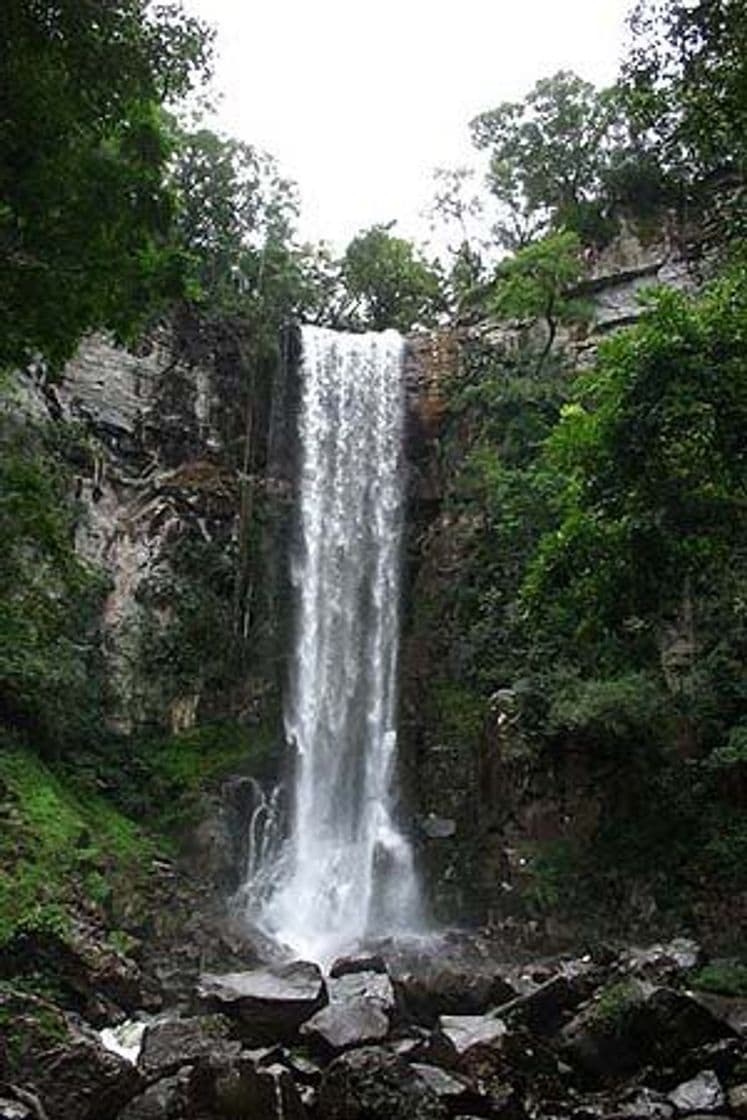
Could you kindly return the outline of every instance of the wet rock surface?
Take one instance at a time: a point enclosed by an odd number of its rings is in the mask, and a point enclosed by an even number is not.
[[[469,964],[456,967],[449,943],[444,963],[436,940],[431,947],[363,956],[336,963],[332,977],[307,962],[202,976],[196,1003],[148,1024],[136,1066],[103,1049],[91,1028],[48,1002],[18,993],[0,995],[2,1026],[12,1017],[13,1031],[0,1049],[0,1120],[178,1120],[440,1120],[476,1117],[498,1120],[666,1120],[747,1116],[747,1044],[734,1009],[741,1001],[699,992],[692,982],[703,955],[697,946],[654,946],[507,964],[468,951]],[[475,991],[493,991],[494,1003],[474,1014]],[[402,976],[420,993],[432,992],[427,999],[405,999]],[[433,1016],[442,999],[451,1011]]]
[[[326,987],[319,967],[312,963],[298,961],[285,966],[224,974],[204,974],[197,985],[197,1002],[206,1009],[223,1011],[241,1023],[246,1038],[259,1044],[292,1038],[300,1026],[327,1002]]]

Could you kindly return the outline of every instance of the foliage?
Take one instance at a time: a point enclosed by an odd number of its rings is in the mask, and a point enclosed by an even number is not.
[[[429,265],[416,251],[410,242],[394,236],[388,231],[392,226],[377,225],[357,235],[346,248],[342,263],[342,280],[352,306],[348,314],[351,320],[366,329],[379,330],[390,328],[407,331],[415,324],[431,325],[444,304],[441,279],[434,266]]]
[[[499,265],[493,285],[493,309],[499,316],[522,319],[541,318],[547,326],[547,339],[538,359],[536,374],[540,373],[543,365],[550,353],[560,324],[583,320],[589,317],[588,307],[572,291],[573,285],[579,280],[583,267],[579,237],[571,231],[563,230],[546,236],[520,249],[516,254]]]
[[[548,463],[567,479],[559,528],[544,538],[527,575],[524,596],[529,610],[545,617],[552,627],[593,645],[595,659],[602,645],[610,656],[613,649],[651,648],[655,628],[684,608],[682,603],[716,571],[732,563],[741,533],[745,472],[742,434],[747,415],[747,372],[742,343],[747,322],[747,278],[740,268],[696,303],[680,293],[663,290],[655,295],[639,328],[611,339],[601,350],[598,368],[579,382],[575,401],[568,406],[548,445]]]
[[[627,106],[633,125],[660,165],[687,182],[715,171],[734,170],[744,176],[747,153],[747,60],[743,46],[747,40],[747,11],[741,0],[701,0],[687,5],[674,0],[638,0],[630,19],[634,40],[624,73]]]
[[[583,215],[588,223],[585,208],[596,204],[601,196],[603,181],[616,151],[624,141],[624,125],[616,90],[598,90],[569,71],[561,71],[549,78],[540,80],[522,102],[507,102],[478,116],[470,123],[475,146],[490,153],[489,188],[501,206],[501,216],[494,230],[500,243],[510,249],[519,249],[549,229],[570,226]]]
[[[53,427],[12,419],[7,411],[0,413],[0,671],[0,716],[32,732],[41,750],[58,753],[86,735],[100,722],[101,682],[98,663],[98,617],[105,585],[101,575],[78,559],[74,546],[75,505],[71,500],[72,479],[69,466],[55,452]]]
[[[294,185],[282,178],[272,157],[242,142],[220,136],[203,127],[194,133],[180,133],[172,179],[178,203],[175,226],[178,238],[194,263],[194,275],[199,287],[195,298],[210,316],[240,316],[248,318],[268,331],[276,330],[282,318],[291,312],[300,282],[300,268],[289,246],[298,206]]]
[[[44,766],[33,753],[4,736],[0,745],[0,788],[2,792],[3,829],[0,838],[0,945],[19,933],[49,931],[64,937],[68,928],[70,908],[78,892],[96,902],[102,884],[117,891],[131,891],[140,878],[142,866],[153,849],[134,825],[98,795],[82,795]]]
[[[171,144],[159,107],[166,99],[184,95],[207,67],[211,40],[204,27],[175,4],[152,8],[142,0],[67,0],[54,4],[8,0],[3,9],[4,32],[0,45],[0,71],[4,74],[0,107],[0,321],[0,366],[22,363],[39,351],[53,366],[70,357],[84,332],[103,325],[127,339],[152,311],[184,290],[186,261],[170,238],[174,199],[163,183]]]
[[[740,997],[747,996],[747,965],[736,961],[721,961],[709,964],[703,967],[691,976],[690,983],[694,989],[714,992],[728,996]]]

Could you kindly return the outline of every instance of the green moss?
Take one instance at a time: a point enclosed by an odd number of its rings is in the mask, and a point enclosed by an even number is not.
[[[452,681],[442,681],[431,684],[431,695],[436,711],[439,734],[446,743],[465,748],[477,742],[481,735],[485,719],[486,705],[484,697],[478,693],[462,685]]]
[[[692,976],[691,983],[693,988],[730,996],[747,996],[747,965],[734,961],[715,962],[702,968]]]
[[[632,1010],[641,1002],[641,992],[639,986],[632,980],[622,980],[606,987],[598,997],[594,1005],[593,1016],[596,1023],[604,1030],[609,1033],[616,1033],[621,1030]]]
[[[136,827],[99,796],[80,796],[32,754],[6,741],[0,746],[0,788],[2,795],[3,828],[0,832],[0,946],[20,932],[50,932],[64,936],[69,926],[68,910],[77,891],[99,905],[119,889],[130,892],[141,876],[141,868],[153,851],[153,846]]]

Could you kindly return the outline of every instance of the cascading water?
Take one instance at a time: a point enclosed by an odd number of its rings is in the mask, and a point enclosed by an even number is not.
[[[355,335],[303,327],[299,542],[291,563],[297,618],[291,689],[285,712],[286,735],[295,750],[295,782],[290,835],[274,858],[262,861],[247,889],[258,926],[302,955],[322,961],[367,937],[416,928],[419,918],[419,898],[410,845],[394,823],[391,785],[396,753],[395,703],[399,624],[399,571],[403,505],[402,452],[403,398],[402,369],[403,342],[395,332]]]

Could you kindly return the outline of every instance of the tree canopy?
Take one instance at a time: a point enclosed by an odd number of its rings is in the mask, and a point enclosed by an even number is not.
[[[82,334],[103,325],[125,338],[158,303],[183,291],[186,273],[182,251],[169,239],[175,199],[163,181],[173,145],[160,108],[166,101],[183,96],[208,70],[212,35],[176,3],[151,8],[144,0],[62,0],[55,4],[10,0],[4,6],[0,53],[0,366],[23,362],[37,352],[56,365],[71,355]]]
[[[444,302],[439,273],[420,256],[409,241],[394,236],[389,232],[390,226],[376,225],[354,238],[347,247],[342,262],[342,280],[351,305],[350,316],[362,326],[375,330],[391,327],[406,331],[416,323],[430,323]]]

